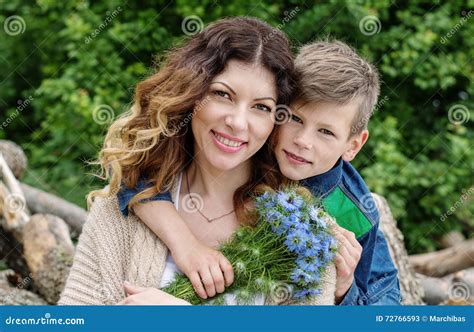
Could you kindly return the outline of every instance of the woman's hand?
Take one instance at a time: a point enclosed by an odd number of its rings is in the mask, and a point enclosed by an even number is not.
[[[132,285],[126,281],[124,283],[124,289],[127,295],[128,296],[117,304],[126,305],[192,305],[188,302],[173,296],[156,288],[148,288]]]

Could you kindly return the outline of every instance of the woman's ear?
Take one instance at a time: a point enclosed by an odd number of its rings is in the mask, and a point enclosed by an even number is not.
[[[348,143],[348,147],[346,151],[342,154],[342,159],[348,162],[352,161],[367,141],[369,136],[369,131],[366,129],[361,132],[362,133],[357,134],[352,137],[349,138]]]

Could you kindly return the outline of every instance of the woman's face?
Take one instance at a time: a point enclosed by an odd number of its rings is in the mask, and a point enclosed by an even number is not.
[[[248,64],[231,59],[227,64],[226,69],[212,80],[208,94],[195,106],[192,127],[195,143],[195,157],[200,165],[205,164],[221,171],[231,170],[248,161],[262,146],[269,136],[274,126],[270,110],[276,106],[277,93],[274,75],[259,64]]]

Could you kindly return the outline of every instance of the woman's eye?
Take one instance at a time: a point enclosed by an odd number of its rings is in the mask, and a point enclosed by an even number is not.
[[[294,121],[298,123],[303,123],[303,122],[299,117],[295,115],[291,115],[292,122],[293,121]]]
[[[335,136],[334,133],[333,133],[329,130],[322,128],[324,129],[320,129],[320,132],[324,134],[325,135],[331,136]]]
[[[218,96],[221,97],[228,99],[230,99],[230,95],[226,92],[221,90],[215,90],[213,93]]]
[[[267,112],[271,112],[271,108],[264,104],[257,104],[256,107],[257,109]]]

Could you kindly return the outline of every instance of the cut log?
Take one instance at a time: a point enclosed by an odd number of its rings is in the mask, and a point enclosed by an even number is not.
[[[58,217],[52,215],[42,214],[37,214],[32,216],[30,220],[23,228],[23,239],[24,255],[36,286],[40,294],[45,298],[48,303],[54,304],[59,300],[59,296],[63,289],[73,261],[74,251],[74,246],[71,240],[66,223]]]
[[[376,194],[373,194],[374,199],[380,213],[380,228],[384,234],[389,248],[390,254],[398,270],[400,283],[400,289],[403,300],[402,304],[409,305],[423,304],[422,295],[423,297],[423,291],[414,272],[411,268],[408,259],[408,255],[405,248],[403,235],[397,227],[397,223],[393,217],[387,202],[383,197]]]
[[[56,215],[64,220],[70,227],[72,237],[77,237],[80,233],[87,216],[86,210],[76,205],[54,195],[28,185],[23,183],[19,184],[25,196],[27,207],[34,213],[43,213]]]
[[[474,238],[465,241],[449,248],[438,251],[422,254],[413,255],[409,257],[410,263],[416,272],[432,277],[442,277],[448,274],[474,266]]]
[[[423,300],[430,305],[446,304],[455,305],[461,305],[474,304],[474,268],[471,268],[453,273],[441,278],[430,277],[420,274],[417,275],[424,290],[424,295]]]
[[[47,302],[52,304],[56,303],[63,288],[73,261],[74,249],[67,224],[59,217],[48,214],[38,214],[30,216],[19,184],[0,153],[0,173],[2,177],[0,183],[0,211],[3,216],[0,220],[7,220],[0,225],[8,233],[23,247],[22,253],[37,289]],[[16,193],[24,204],[19,208],[8,201],[12,193]],[[20,247],[11,242],[14,246],[14,251]]]
[[[22,177],[27,167],[27,158],[24,152],[20,146],[15,143],[11,141],[4,140],[0,140],[0,151],[3,155],[7,164],[16,178],[19,179]]]
[[[30,282],[31,277],[27,276],[12,284],[10,281],[12,279],[18,279],[15,271],[9,270],[4,271],[0,271],[0,304],[5,305],[47,305],[46,301],[36,294],[26,289]]]
[[[23,255],[23,246],[17,239],[12,232],[10,232],[0,227],[0,260],[2,260],[6,263],[8,267],[14,270],[19,274],[23,276],[27,276],[30,272],[26,261]],[[2,223],[0,220],[0,224]]]
[[[15,231],[20,229],[28,220],[29,213],[26,206],[26,202],[21,187],[11,171],[4,158],[2,153],[0,153],[0,177],[3,182],[0,182],[0,211],[2,212],[5,223],[3,227],[8,230]]]
[[[464,235],[461,232],[457,231],[451,231],[441,237],[440,244],[441,248],[445,249],[456,245],[464,241],[465,239]]]

